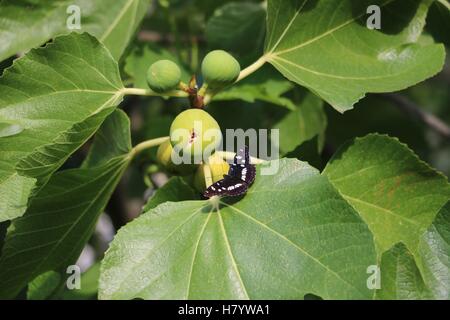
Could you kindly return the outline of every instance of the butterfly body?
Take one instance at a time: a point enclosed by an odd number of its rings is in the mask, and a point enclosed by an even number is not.
[[[207,188],[203,195],[208,198],[216,195],[219,196],[238,196],[246,193],[249,187],[254,181],[256,174],[256,169],[254,165],[250,164],[250,159],[247,146],[243,149],[239,150],[234,159],[234,161],[231,165],[228,173],[222,180],[218,181]]]

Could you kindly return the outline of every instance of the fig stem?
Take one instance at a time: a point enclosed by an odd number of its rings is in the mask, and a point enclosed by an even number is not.
[[[121,90],[123,94],[128,95],[152,96],[161,96],[166,97],[164,96],[173,97],[188,97],[188,93],[185,92],[180,90],[174,90],[161,93],[158,93],[153,91],[149,89],[133,88],[124,88]]]
[[[211,172],[211,169],[209,165],[210,164],[204,163],[203,167],[205,183],[207,189],[210,185],[214,184],[213,183],[212,176]]]
[[[144,150],[161,145],[163,143],[169,139],[169,136],[164,136],[166,137],[163,137],[147,140],[138,144],[134,147],[133,148],[131,152],[133,156],[137,155],[138,154]]]
[[[252,64],[247,67],[241,71],[239,75],[237,81],[236,79],[235,83],[240,81],[253,73],[263,66],[267,61],[267,59],[266,55],[264,55],[261,57]]]
[[[237,153],[225,151],[216,151],[215,154],[220,157],[227,161],[233,162],[231,161],[233,161],[236,154]],[[253,164],[260,164],[265,162],[265,160],[254,157],[250,157],[250,162]]]

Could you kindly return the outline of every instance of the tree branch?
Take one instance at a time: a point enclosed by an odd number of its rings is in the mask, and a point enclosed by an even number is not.
[[[403,111],[412,117],[422,122],[430,128],[445,138],[450,140],[450,127],[444,122],[439,118],[432,114],[427,112],[422,108],[406,97],[399,94],[393,93],[382,94],[382,95],[393,102]]]

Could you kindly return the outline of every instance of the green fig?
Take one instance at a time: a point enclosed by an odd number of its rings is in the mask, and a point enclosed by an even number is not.
[[[225,51],[221,50],[216,50],[208,53],[205,57],[202,63],[201,68],[204,81],[210,88],[222,88],[231,84],[235,82],[239,76],[240,72],[240,67],[239,63],[235,58]]]
[[[194,163],[199,164],[210,156],[221,144],[222,140],[222,136],[219,125],[214,118],[205,111],[201,109],[189,109],[179,114],[172,123],[170,129],[170,141],[178,158],[176,163]]]
[[[157,162],[165,168],[168,172],[177,174],[184,175],[194,172],[197,166],[190,164],[180,164],[178,165],[174,164],[172,160],[173,148],[169,140],[167,140],[158,147],[156,156]]]
[[[215,154],[214,154],[209,158],[208,163],[211,172],[212,184],[222,179],[228,173],[229,169],[229,164],[221,158]],[[201,163],[197,168],[194,178],[194,186],[199,192],[203,193],[207,187],[205,181],[205,173],[204,175],[205,165]]]
[[[180,82],[181,78],[181,71],[177,64],[169,60],[159,60],[150,66],[147,72],[147,81],[150,88],[154,91],[160,93],[166,92],[171,90],[176,89]]]

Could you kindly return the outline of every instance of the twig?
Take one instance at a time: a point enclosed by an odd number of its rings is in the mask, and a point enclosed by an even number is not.
[[[134,155],[138,154],[144,150],[161,145],[162,143],[166,142],[169,138],[167,135],[166,137],[162,137],[149,140],[142,142],[133,147],[131,154],[134,156]]]
[[[155,92],[149,89],[133,88],[122,88],[120,92],[126,95],[133,95],[148,96],[179,97],[188,97],[188,93],[184,92],[180,90],[174,90],[166,92],[160,93]]]
[[[381,94],[381,95],[393,102],[403,111],[410,115],[410,116],[419,120],[438,133],[446,139],[450,139],[450,127],[439,118],[432,114],[425,111],[419,106],[407,98],[401,95],[394,93]]]

